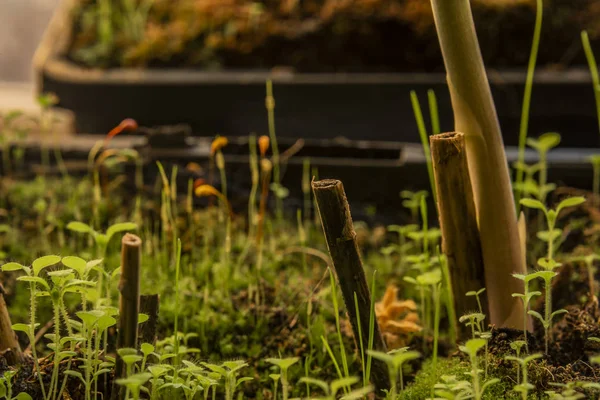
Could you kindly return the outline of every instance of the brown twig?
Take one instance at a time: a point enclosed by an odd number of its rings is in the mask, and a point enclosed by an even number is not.
[[[464,296],[469,291],[476,291],[485,287],[485,279],[481,245],[465,149],[464,134],[456,132],[452,132],[430,136],[430,145],[437,197],[437,205],[442,237],[442,251],[447,256],[454,305],[457,317],[477,308],[476,298]],[[481,297],[483,312],[488,315],[487,296]],[[462,336],[468,332],[459,325],[458,329]]]
[[[362,348],[368,349],[371,314],[371,298],[360,255],[349,207],[342,183],[338,180],[312,181],[312,188],[314,192],[327,244],[355,337],[358,343],[359,329],[362,334]],[[390,389],[386,364],[378,360],[373,360],[371,378],[378,391]],[[379,326],[375,319],[373,330],[373,349],[379,351],[386,352],[386,346],[383,340]],[[357,300],[355,305],[355,294]]]
[[[12,366],[21,364],[24,360],[24,357],[14,331],[13,331],[9,313],[4,298],[4,289],[1,283],[0,285],[0,352],[5,358],[8,364]]]

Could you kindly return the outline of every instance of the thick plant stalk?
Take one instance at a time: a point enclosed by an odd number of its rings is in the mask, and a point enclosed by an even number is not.
[[[370,325],[371,305],[370,294],[361,260],[349,207],[341,180],[327,180],[313,181],[312,186],[321,219],[326,241],[353,330],[355,339],[359,340],[359,325],[362,333],[362,348],[369,349],[369,336],[363,333],[370,332]],[[391,388],[386,366],[383,362],[373,359],[371,378],[378,391]],[[374,350],[386,352],[386,347],[375,319],[372,340]],[[354,295],[356,292],[357,304],[355,305]],[[358,316],[356,311],[358,307]]]
[[[140,306],[140,275],[141,253],[142,240],[138,236],[127,233],[122,237],[121,260],[121,273],[119,285],[120,299],[120,310],[117,337],[117,349],[126,348],[137,348],[138,326],[138,317]],[[116,360],[115,375],[117,379],[124,376],[125,371],[122,359],[119,355]],[[113,385],[113,400],[117,392],[122,392],[117,385]],[[122,398],[123,393],[120,393],[118,398]]]
[[[0,286],[0,355],[4,357],[10,366],[20,365],[24,361],[24,357],[15,334],[12,328],[10,317],[4,298],[4,289],[1,283]]]
[[[511,293],[523,293],[523,283],[512,277],[512,273],[525,274],[525,266],[522,261],[514,202],[500,128],[476,35],[469,0],[431,0],[437,30],[447,72],[447,77],[455,117],[455,130],[465,134],[465,144],[479,227],[483,254],[490,321],[498,327],[518,327],[522,325],[524,310],[518,298],[512,298]]]
[[[442,235],[442,252],[447,256],[456,314],[460,316],[478,308],[474,297],[464,296],[469,291],[477,291],[485,286],[485,280],[482,251],[466,155],[464,134],[455,132],[430,136],[430,144],[434,176],[438,195],[437,200],[437,205]],[[482,307],[485,313],[488,308],[485,294],[482,298]],[[460,335],[463,339],[468,331],[460,324]]]

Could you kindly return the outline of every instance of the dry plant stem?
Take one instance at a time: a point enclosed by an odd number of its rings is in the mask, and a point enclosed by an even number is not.
[[[454,304],[457,315],[463,315],[476,308],[473,297],[464,296],[469,291],[476,291],[486,286],[485,281],[482,251],[465,149],[465,143],[464,134],[455,132],[430,136],[431,153],[436,187],[438,195],[437,200],[438,212],[442,234],[442,250],[447,257],[453,291]],[[468,332],[461,323],[459,327],[460,337],[465,338]],[[482,297],[482,308],[487,315],[487,303],[486,296]]]
[[[322,180],[320,181],[313,181],[312,186],[320,216],[328,248],[338,280],[354,334],[355,340],[359,340],[359,327],[362,332],[370,332],[370,325],[371,305],[370,294],[361,260],[349,207],[342,183],[338,180]],[[373,360],[371,377],[378,391],[390,388],[386,364],[377,360]],[[386,347],[381,335],[379,327],[376,320],[373,329],[373,349],[379,351],[386,352]],[[369,348],[369,335],[362,335],[362,348]],[[357,299],[356,308],[354,298],[355,292]]]
[[[4,357],[9,365],[14,366],[23,363],[24,357],[14,331],[13,331],[9,313],[3,296],[4,294],[4,288],[0,282],[0,355]]]
[[[120,300],[120,309],[117,338],[117,349],[126,348],[137,348],[138,324],[138,317],[140,306],[140,295],[139,297],[140,277],[141,251],[142,241],[138,236],[128,233],[123,236],[121,252],[121,275],[119,284]],[[115,369],[115,378],[121,378],[125,372],[123,362],[121,357],[117,357]],[[115,399],[121,388],[114,384],[112,392],[112,398]]]
[[[151,295],[144,295],[140,296],[140,312],[149,316],[148,320],[142,324],[139,329],[139,335],[140,343],[147,343],[154,344],[156,341],[156,328],[158,323],[159,311],[159,294],[153,294]]]
[[[511,273],[526,274],[522,260],[514,201],[500,128],[476,35],[469,0],[431,0],[437,30],[444,59],[455,119],[455,130],[465,134],[465,147],[473,191],[483,253],[490,322],[498,327],[520,327],[523,321],[524,309],[519,299],[511,297],[511,293],[523,293],[523,282],[512,278]]]

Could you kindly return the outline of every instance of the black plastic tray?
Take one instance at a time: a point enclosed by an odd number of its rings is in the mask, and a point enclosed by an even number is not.
[[[444,74],[297,74],[289,72],[245,71],[208,72],[195,70],[135,69],[93,70],[82,68],[66,60],[65,54],[70,38],[69,7],[74,0],[63,0],[56,12],[34,58],[38,91],[55,92],[60,98],[59,106],[74,111],[77,132],[105,133],[127,116],[146,126],[187,123],[197,135],[245,136],[252,132],[263,133],[267,132],[267,116],[265,108],[265,81],[273,79],[277,130],[279,137],[302,138],[333,138],[341,136],[355,140],[419,142],[409,95],[411,90],[417,90],[425,112],[427,107],[426,89],[434,89],[437,95],[442,129],[450,130],[453,126],[450,100]],[[548,131],[563,133],[563,147],[596,147],[600,142],[595,112],[594,96],[588,70],[582,68],[563,71],[541,71],[536,74],[530,117],[530,135],[535,136]],[[506,145],[517,145],[525,72],[489,71],[490,81],[504,135]]]

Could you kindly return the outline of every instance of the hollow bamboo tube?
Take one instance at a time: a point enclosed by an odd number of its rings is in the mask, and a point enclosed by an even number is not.
[[[442,236],[442,251],[447,256],[453,295],[453,300],[457,317],[477,309],[476,297],[465,297],[467,291],[477,291],[485,286],[485,278],[482,251],[465,148],[464,133],[451,132],[430,136],[430,144],[433,168],[437,193],[437,206]],[[481,298],[483,312],[488,315],[487,297],[484,292]],[[461,338],[465,336],[466,330],[462,326],[458,324]]]
[[[141,249],[142,241],[138,236],[128,233],[122,237],[121,260],[121,274],[118,289],[120,293],[120,310],[117,337],[117,349],[128,348],[137,348],[138,326],[138,317],[140,305],[140,277]],[[117,356],[115,371],[115,378],[120,378],[124,376],[125,372],[123,362],[120,356]],[[112,391],[113,393],[112,398],[122,398],[124,395],[124,391],[116,385],[113,385]]]
[[[338,180],[328,180],[312,181],[312,187],[316,200],[327,244],[353,330],[354,336],[358,343],[359,336],[359,325],[362,333],[362,345],[364,349],[368,348],[371,307],[371,298],[358,248],[357,242],[349,207],[342,182]],[[371,376],[373,383],[378,391],[391,388],[386,365],[380,361],[373,359]],[[386,348],[378,324],[375,318],[373,345],[373,350],[386,352]],[[356,307],[354,297],[355,292],[358,302],[358,307]]]
[[[21,364],[24,359],[24,357],[14,331],[13,331],[9,313],[4,298],[4,289],[1,283],[0,286],[0,355],[4,356],[9,366],[13,366]]]

